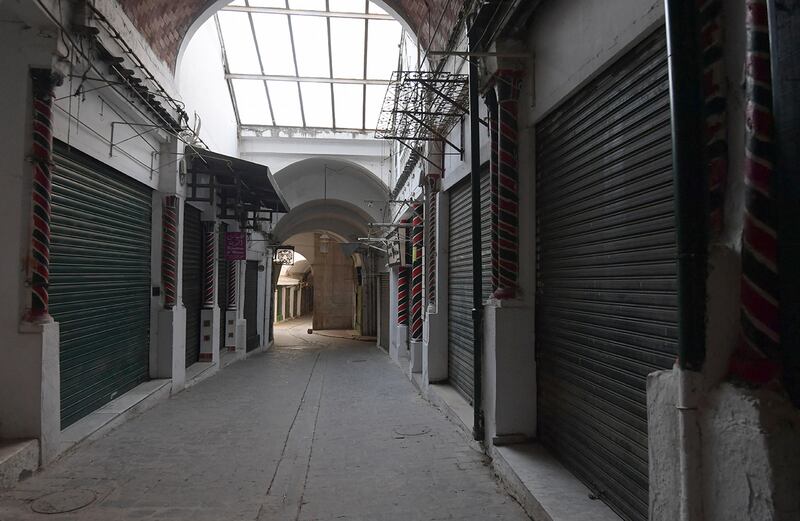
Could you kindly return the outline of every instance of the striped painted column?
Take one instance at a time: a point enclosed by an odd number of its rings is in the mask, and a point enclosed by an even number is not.
[[[204,271],[203,284],[203,301],[202,305],[204,309],[213,309],[215,302],[216,275],[217,261],[217,249],[216,222],[212,221],[204,221],[204,258],[203,267]]]
[[[488,118],[490,133],[490,202],[491,224],[491,287],[493,292],[498,289],[499,270],[498,237],[498,142],[499,138],[498,119],[498,105],[496,92],[494,86],[487,91],[485,100],[488,110]]]
[[[741,320],[740,343],[730,362],[731,374],[753,384],[766,384],[778,378],[781,372],[781,345],[779,315],[779,276],[777,264],[778,241],[776,227],[772,137],[773,133],[772,104],[772,85],[768,31],[768,14],[765,0],[747,0],[746,30],[747,38],[745,84],[746,139],[745,178],[746,190],[744,224],[742,241]]]
[[[31,288],[29,309],[25,313],[25,322],[45,322],[49,320],[49,272],[50,254],[53,151],[53,133],[52,114],[53,92],[56,82],[55,77],[50,69],[33,69],[31,72],[33,96],[33,143],[31,157],[33,168],[32,191],[31,238],[29,256],[27,264],[27,281]]]
[[[227,280],[227,305],[226,307],[228,311],[237,311],[237,280],[238,270],[237,261],[228,261],[227,264],[228,273]]]
[[[518,165],[518,101],[523,72],[519,70],[501,69],[496,72],[498,106],[497,199],[497,288],[494,292],[494,298],[507,299],[516,297],[519,263],[519,203],[518,184],[519,180]]]
[[[423,303],[423,209],[422,204],[414,204],[412,207],[414,212],[412,224],[412,271],[411,294],[411,316],[410,337],[412,341],[422,341],[423,325],[422,311]]]
[[[170,195],[163,198],[162,217],[162,244],[161,279],[164,295],[164,305],[165,309],[173,309],[176,304],[177,270],[177,231],[178,229],[177,220],[178,197],[174,195]]]
[[[409,307],[409,283],[410,269],[407,264],[407,259],[408,255],[404,255],[401,260],[401,264],[398,271],[398,289],[397,287],[398,300],[397,311],[398,315],[397,320],[398,325],[404,326],[408,326],[409,322],[408,315]],[[408,224],[408,220],[400,220],[401,224]]]
[[[436,302],[436,240],[437,194],[434,190],[435,181],[431,181],[429,185],[428,204],[428,213],[426,223],[428,230],[426,249],[426,255],[428,270],[427,285],[428,302],[432,304]]]
[[[721,233],[724,215],[724,194],[726,185],[728,164],[727,123],[727,93],[723,50],[722,5],[721,0],[696,0],[702,21],[701,34],[701,43],[703,55],[703,88],[705,111],[705,146],[704,157],[709,177],[710,211],[710,232],[712,237],[718,237]]]

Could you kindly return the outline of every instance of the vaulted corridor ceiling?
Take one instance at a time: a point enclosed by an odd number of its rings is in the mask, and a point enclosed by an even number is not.
[[[215,0],[119,0],[124,10],[150,44],[159,57],[174,69],[183,40],[196,20],[210,9],[220,7],[226,3]],[[432,35],[434,35],[434,48],[441,48],[448,37],[452,28],[456,23],[459,11],[464,2],[449,0],[385,0],[385,5],[396,12],[417,35],[423,47],[427,47]],[[303,0],[284,0],[287,8],[305,8]],[[251,5],[258,5],[264,3],[259,0],[251,0]]]

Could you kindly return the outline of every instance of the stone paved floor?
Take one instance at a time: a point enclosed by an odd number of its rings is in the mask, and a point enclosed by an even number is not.
[[[162,403],[0,496],[0,521],[43,521],[190,520],[194,521],[339,520],[528,520],[520,507],[496,484],[482,454],[473,449],[461,431],[419,396],[408,380],[384,353],[369,343],[306,334],[307,323],[296,320],[276,329],[276,349],[231,365],[217,375]],[[89,506],[67,513],[46,515],[32,512],[34,501],[54,492],[54,504],[96,498]],[[48,505],[42,500],[35,503],[39,509]]]

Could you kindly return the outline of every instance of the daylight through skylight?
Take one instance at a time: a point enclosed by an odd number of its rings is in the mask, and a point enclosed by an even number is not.
[[[367,0],[235,0],[218,12],[215,18],[222,47],[225,71],[239,125],[254,127],[266,126],[328,128],[347,130],[371,130],[375,128],[387,85],[392,73],[397,67],[399,48],[403,33],[402,25],[385,11]]]

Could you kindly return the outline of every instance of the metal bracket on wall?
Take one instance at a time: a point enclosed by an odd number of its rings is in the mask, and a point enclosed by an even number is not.
[[[448,135],[456,124],[468,110],[468,79],[466,75],[445,72],[413,71],[396,71],[392,75],[383,104],[375,136],[381,139],[395,140],[402,146],[410,151],[409,163],[413,167],[420,158],[440,172],[444,169],[422,152],[424,142],[440,142],[461,154],[463,148],[448,139]]]

